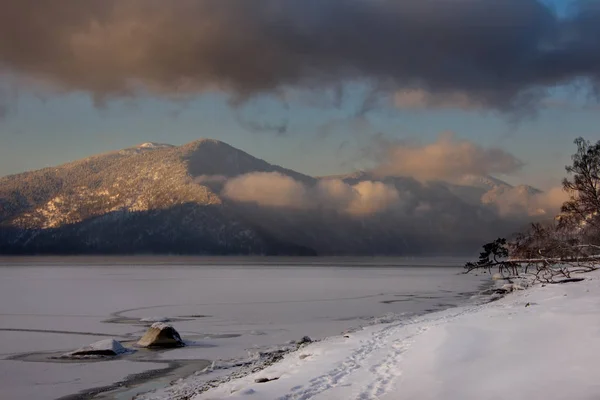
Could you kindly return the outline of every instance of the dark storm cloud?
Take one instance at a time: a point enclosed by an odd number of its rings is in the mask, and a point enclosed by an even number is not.
[[[423,90],[430,96],[467,96],[470,103],[492,108],[507,109],[534,104],[545,95],[548,88],[582,79],[596,89],[600,76],[600,6],[598,1],[575,1],[570,15],[559,17],[538,0],[113,0],[0,0],[0,68],[17,74],[24,81],[64,90],[86,91],[101,99],[146,91],[156,95],[171,96],[188,95],[210,90],[223,90],[243,100],[259,93],[273,93],[288,87],[307,89],[333,88],[345,80],[366,79],[385,92],[393,93],[398,90]]]

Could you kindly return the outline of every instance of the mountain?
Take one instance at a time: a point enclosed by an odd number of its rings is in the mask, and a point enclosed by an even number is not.
[[[59,166],[0,178],[0,252],[15,254],[125,254],[148,253],[171,254],[261,254],[304,255],[449,254],[472,252],[484,239],[513,230],[516,221],[500,219],[494,208],[493,192],[512,190],[511,186],[493,178],[481,178],[478,186],[472,183],[461,185],[442,182],[421,183],[411,178],[399,177],[378,178],[367,172],[335,177],[315,178],[266,162],[218,140],[202,139],[179,147],[166,144],[150,143],[91,157]],[[336,189],[343,188],[344,196],[380,196],[382,191],[394,190],[394,206],[367,214],[351,214]],[[236,182],[247,192],[264,200],[260,202],[228,195],[229,182]],[[379,202],[371,197],[354,199],[363,208],[368,201]],[[321,201],[323,187],[329,187],[327,204]],[[263,186],[256,186],[246,177],[256,177]],[[308,205],[306,199],[310,194],[318,206]],[[341,183],[327,186],[333,180]]]
[[[257,171],[286,173],[299,179],[310,178],[257,159],[222,142],[204,139],[179,147],[146,143],[136,147],[91,157],[56,167],[0,178],[0,251],[14,253],[128,253],[261,254],[310,254],[312,250],[284,243],[254,227],[249,226],[231,215],[231,211],[209,187],[195,183],[195,178],[203,174],[217,174],[231,176]]]

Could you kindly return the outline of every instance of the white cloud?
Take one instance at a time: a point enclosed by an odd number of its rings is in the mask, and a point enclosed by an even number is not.
[[[251,173],[231,179],[226,183],[222,193],[224,196],[234,201],[243,202],[255,203],[262,206],[275,207],[284,207],[296,209],[306,208],[310,205],[306,188],[302,183],[297,181],[290,177],[277,173]]]
[[[349,185],[338,179],[322,180],[317,186],[318,200],[327,207],[335,207],[349,214],[356,215],[368,215],[398,207],[401,203],[401,197],[398,191],[395,187],[380,182],[364,181],[360,182],[354,185]]]
[[[401,204],[401,195],[395,187],[380,182],[364,181],[352,186],[338,179],[321,180],[314,186],[308,186],[287,176],[277,173],[251,173],[228,180],[225,185],[222,194],[232,201],[251,203],[267,207],[279,207],[293,209],[310,209],[325,208],[356,216],[370,215],[397,207]]]
[[[482,203],[493,205],[501,216],[505,217],[516,216],[552,216],[558,214],[561,206],[568,197],[567,193],[562,190],[562,187],[556,187],[544,192],[534,192],[531,187],[522,185],[512,188],[497,188],[485,194],[482,198]]]
[[[421,181],[436,180],[452,180],[469,174],[476,175],[485,175],[497,173],[506,174],[515,172],[523,166],[522,162],[511,154],[499,148],[493,147],[483,147],[471,141],[457,138],[452,132],[445,132],[439,136],[435,142],[428,144],[420,144],[396,142],[387,142],[383,144],[384,148],[380,152],[384,159],[373,171],[380,176],[402,176],[413,177]]]

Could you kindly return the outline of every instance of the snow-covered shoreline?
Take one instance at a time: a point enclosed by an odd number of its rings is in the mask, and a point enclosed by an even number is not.
[[[236,399],[410,399],[478,400],[487,399],[597,399],[600,395],[600,386],[595,372],[600,353],[600,273],[588,274],[583,282],[558,285],[537,285],[527,290],[515,292],[495,302],[450,309],[384,325],[372,326],[351,334],[337,336],[309,345],[287,355],[279,362],[253,374],[225,383],[214,389],[194,396],[193,400]],[[190,380],[185,380],[163,393],[156,393],[149,398],[183,399],[189,396]],[[266,378],[270,382],[256,383]]]

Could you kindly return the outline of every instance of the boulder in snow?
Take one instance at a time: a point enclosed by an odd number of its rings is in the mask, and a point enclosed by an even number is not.
[[[142,347],[167,348],[180,347],[185,346],[185,344],[176,330],[170,325],[160,322],[156,322],[149,328],[141,339],[136,343]]]
[[[113,339],[105,339],[107,340],[102,340],[81,348],[69,353],[64,354],[61,358],[77,358],[89,356],[115,356],[126,353],[129,351],[121,345],[121,343]]]
[[[266,383],[277,380],[280,378],[278,377],[270,378],[262,377],[264,378],[259,378],[255,379],[255,383]]]
[[[296,343],[299,345],[309,344],[313,342],[313,340],[308,336],[304,336],[301,340]]]

